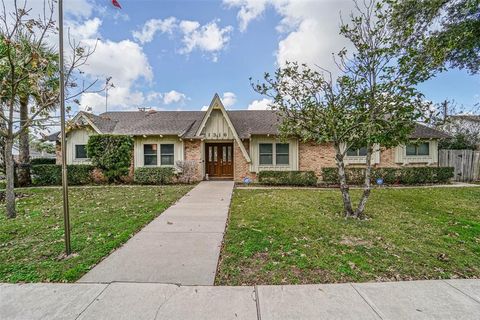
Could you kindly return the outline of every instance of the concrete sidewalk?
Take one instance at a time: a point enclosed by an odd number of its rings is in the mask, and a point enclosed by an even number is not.
[[[262,320],[305,319],[309,320],[330,319],[480,319],[480,280],[435,280],[383,283],[306,285],[292,286],[224,287],[202,286],[181,286],[151,283],[72,284],[26,284],[22,285],[0,284],[0,320],[32,319],[113,319],[117,320],[124,319],[207,319],[212,320],[241,319]]]
[[[186,195],[133,237],[124,245],[101,262],[78,281],[82,283],[139,282],[152,283],[164,283],[188,285],[213,285],[231,198],[234,184],[228,181],[210,181],[200,183]]]

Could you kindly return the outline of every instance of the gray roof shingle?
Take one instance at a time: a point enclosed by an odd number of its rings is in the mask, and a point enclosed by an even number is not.
[[[136,135],[177,135],[186,138],[195,138],[195,134],[199,127],[205,114],[204,111],[129,111],[125,112],[109,112],[98,115],[87,114],[94,124],[104,133]],[[278,129],[281,119],[276,112],[269,110],[229,110],[227,113],[240,139],[247,139],[254,135],[278,135]],[[421,124],[417,124],[414,131],[411,136],[414,139],[433,139],[448,138],[448,135],[436,129],[431,128]]]

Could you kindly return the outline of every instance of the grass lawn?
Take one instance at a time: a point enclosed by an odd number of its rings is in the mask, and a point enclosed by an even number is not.
[[[191,186],[108,186],[104,187],[81,187],[71,188],[69,192],[70,204],[72,249],[74,256],[68,259],[60,259],[64,249],[62,198],[61,188],[45,188],[16,190],[26,195],[17,201],[18,215],[16,219],[6,219],[3,205],[0,211],[0,282],[70,282],[78,279],[105,256],[128,240],[131,236],[191,189]]]
[[[235,190],[231,209],[230,218],[216,280],[217,285],[284,284],[355,282],[423,279],[480,277],[480,188],[420,188],[416,189],[390,189],[374,190],[367,207],[367,218],[362,220],[343,219],[340,192],[335,190]],[[357,200],[360,193],[356,189],[353,194]]]

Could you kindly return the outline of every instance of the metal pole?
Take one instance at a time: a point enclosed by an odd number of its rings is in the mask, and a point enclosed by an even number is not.
[[[63,0],[59,0],[58,3],[59,25],[59,52],[60,74],[60,101],[61,123],[61,143],[62,165],[62,178],[63,204],[64,222],[65,242],[66,254],[67,256],[71,254],[70,232],[69,205],[68,196],[67,163],[66,162],[66,144],[65,121],[65,86],[64,63],[64,49],[63,14]]]

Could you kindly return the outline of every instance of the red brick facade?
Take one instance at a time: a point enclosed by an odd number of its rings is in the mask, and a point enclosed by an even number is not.
[[[239,182],[243,181],[244,178],[247,177],[254,180],[256,179],[256,173],[249,171],[249,164],[246,160],[237,142],[234,142],[234,181]],[[249,151],[249,141],[245,140],[243,144],[248,153]]]
[[[203,171],[202,148],[202,141],[197,139],[193,140],[185,140],[184,143],[184,157],[185,161],[194,161],[197,163],[196,174],[196,180],[200,181],[203,180]]]

